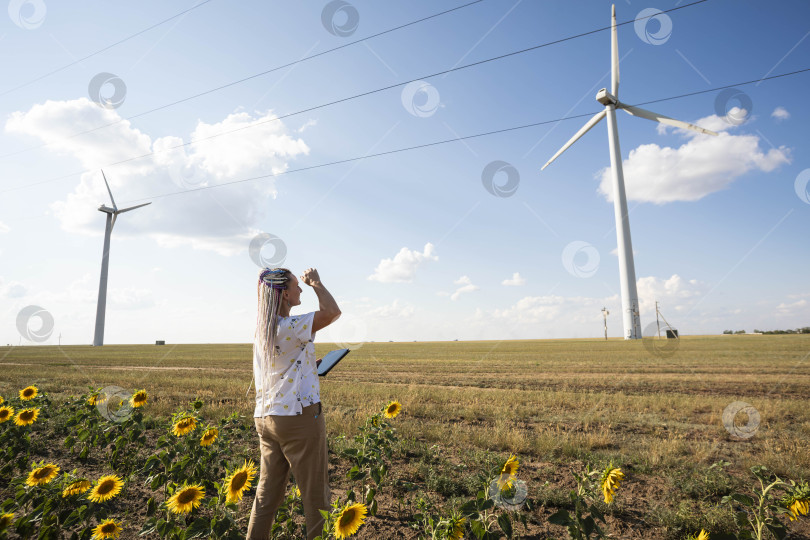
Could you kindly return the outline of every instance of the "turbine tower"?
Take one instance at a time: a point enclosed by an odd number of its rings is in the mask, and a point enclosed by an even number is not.
[[[112,208],[108,207],[103,204],[99,206],[98,210],[107,214],[99,289],[95,329],[93,344],[95,346],[103,346],[106,306],[107,282],[108,274],[110,242],[111,233],[116,220],[119,214],[145,206],[152,203],[146,203],[119,210],[115,202],[105,175],[102,169],[102,175],[112,203]]]
[[[598,91],[595,99],[605,107],[587,122],[540,170],[544,169],[588,131],[607,116],[608,137],[609,143],[616,229],[621,288],[622,312],[625,339],[642,339],[637,288],[623,175],[621,154],[615,113],[616,109],[622,109],[630,115],[685,129],[690,129],[709,135],[718,134],[698,126],[623,103],[618,100],[619,74],[619,61],[615,6],[613,4],[611,16],[611,92],[604,88]]]

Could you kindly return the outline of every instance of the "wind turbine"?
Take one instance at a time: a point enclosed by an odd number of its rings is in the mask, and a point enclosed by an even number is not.
[[[642,338],[634,264],[624,183],[621,154],[615,113],[616,109],[622,109],[630,115],[685,129],[691,129],[708,135],[718,135],[715,132],[659,114],[623,103],[618,100],[619,74],[619,61],[615,6],[613,4],[611,16],[611,92],[601,88],[596,95],[596,99],[605,109],[592,117],[540,170],[544,169],[581,137],[603,119],[607,117],[616,227],[621,287],[622,310],[625,339],[638,339]]]
[[[99,346],[103,345],[106,305],[107,283],[109,261],[110,239],[113,227],[119,214],[145,206],[152,203],[146,203],[119,210],[115,202],[105,175],[102,169],[102,175],[112,203],[112,208],[108,207],[103,204],[99,206],[98,210],[107,214],[101,271],[93,346]]]

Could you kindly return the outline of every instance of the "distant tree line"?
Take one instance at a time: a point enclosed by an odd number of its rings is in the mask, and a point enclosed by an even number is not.
[[[810,334],[810,327],[802,327],[802,328],[782,330],[774,330],[766,331],[754,329],[753,333],[758,334],[767,334],[771,335],[778,334]],[[731,330],[724,330],[722,334],[744,334],[747,332],[744,330],[739,330],[735,331]]]

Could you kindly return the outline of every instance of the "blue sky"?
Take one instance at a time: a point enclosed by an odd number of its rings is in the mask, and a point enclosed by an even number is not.
[[[599,124],[541,174],[540,167],[586,122],[586,117],[179,195],[167,194],[505,128],[599,112],[595,91],[609,85],[610,35],[604,31],[437,77],[426,75],[608,26],[610,2],[489,0],[149,114],[145,111],[465,3],[461,2],[350,2],[325,26],[322,15],[330,2],[211,2],[50,76],[34,80],[191,7],[199,2],[118,4],[90,0],[72,8],[53,2],[13,0],[0,25],[0,58],[6,70],[0,89],[0,343],[86,344],[92,342],[104,226],[98,204],[109,204],[99,169],[104,168],[119,207],[149,200],[152,205],[119,217],[112,239],[105,343],[251,342],[254,327],[257,265],[250,256],[250,242],[261,234],[278,236],[286,248],[285,265],[297,273],[315,266],[345,314],[318,338],[350,344],[363,341],[596,337],[602,334],[602,306],[609,308],[608,335],[622,336],[613,206],[602,187],[609,160],[606,123]],[[810,291],[807,287],[810,159],[810,109],[804,95],[810,73],[743,86],[728,100],[720,90],[644,106],[653,111],[720,131],[720,137],[696,136],[618,112],[643,329],[655,320],[654,303],[682,334],[721,333],[724,329],[791,328],[810,325]],[[810,6],[800,0],[772,3],[713,0],[619,27],[620,99],[631,105],[808,68]],[[517,190],[497,197],[485,189],[482,174],[496,160],[510,165]],[[623,22],[686,2],[618,2],[617,20]],[[277,120],[272,118],[412,79],[423,81]],[[53,317],[39,338],[40,317],[25,318],[21,336],[20,312],[34,304]],[[117,77],[92,96],[91,81],[101,72]],[[237,128],[245,129],[172,150],[172,146]],[[317,308],[315,294],[305,289],[302,312]],[[278,260],[278,252],[268,245],[260,252],[266,261]],[[78,137],[74,133],[112,122],[112,126]],[[497,189],[508,180],[503,171],[491,180]],[[117,98],[115,107],[100,107],[103,98]],[[112,163],[153,152],[151,156],[117,165]]]

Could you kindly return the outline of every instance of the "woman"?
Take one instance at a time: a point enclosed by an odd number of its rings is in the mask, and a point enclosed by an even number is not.
[[[283,499],[291,470],[300,489],[304,507],[308,540],[322,533],[323,519],[318,510],[330,510],[330,492],[328,480],[328,458],[325,425],[320,402],[317,368],[313,342],[316,332],[334,322],[341,315],[337,303],[321,282],[317,270],[309,267],[301,277],[301,281],[314,289],[319,301],[319,311],[290,317],[291,308],[300,304],[301,287],[297,278],[287,269],[262,269],[258,284],[259,301],[256,334],[254,344],[254,376],[256,387],[256,404],[254,420],[260,441],[261,457],[260,477],[247,531],[247,539],[268,539],[275,514]]]

